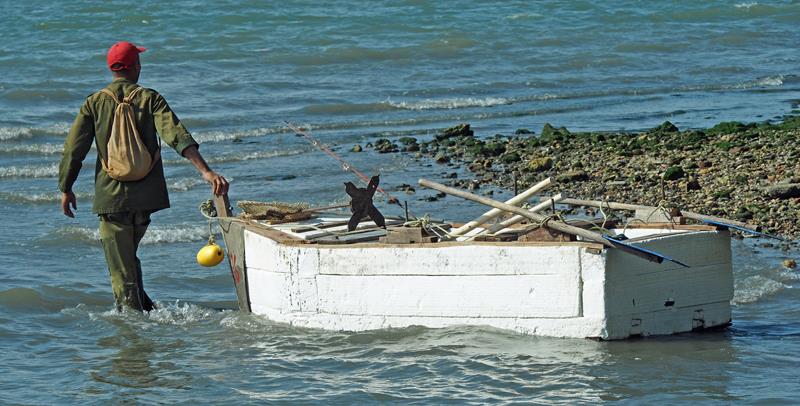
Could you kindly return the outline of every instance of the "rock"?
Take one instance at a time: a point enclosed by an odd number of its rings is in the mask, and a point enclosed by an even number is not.
[[[528,162],[527,169],[533,172],[540,172],[548,170],[552,168],[553,162],[552,158],[548,157],[542,157],[540,158],[534,158]]]
[[[406,152],[416,152],[420,150],[420,146],[418,144],[414,143],[412,144],[406,145],[403,150]]]
[[[561,174],[556,177],[556,181],[560,183],[577,182],[589,180],[589,177],[587,173],[583,171],[568,171]]]
[[[660,126],[654,128],[649,132],[654,133],[676,133],[680,131],[676,126],[669,121],[665,121],[665,122],[660,125]]]
[[[461,124],[444,130],[443,133],[435,136],[435,140],[440,141],[455,137],[470,137],[474,136],[474,132],[470,128],[470,124]]]
[[[793,259],[787,259],[783,261],[782,264],[785,268],[791,269],[795,269],[797,266],[796,261]]]
[[[440,164],[445,164],[450,162],[450,157],[443,153],[438,153],[440,154],[437,154],[435,158],[434,157],[435,162],[439,163]]]
[[[444,177],[454,179],[458,177],[457,173],[455,172],[453,172]]]
[[[413,137],[402,137],[397,141],[404,145],[416,144],[417,143],[417,139]]]
[[[689,179],[686,185],[686,190],[689,191],[694,191],[701,190],[702,188],[700,182],[696,179]]]
[[[521,159],[520,155],[515,151],[512,151],[512,152],[504,154],[504,155],[500,157],[501,164],[502,163],[508,165],[520,161]]]
[[[548,123],[546,123],[543,127],[540,139],[546,141],[560,140],[565,137],[570,135],[571,133],[564,127],[557,129]]]
[[[408,194],[414,194],[415,190],[411,185],[407,184],[402,184],[394,188],[397,191],[402,191]]]
[[[709,129],[707,132],[710,134],[730,134],[734,133],[741,132],[750,128],[754,128],[756,126],[752,124],[745,125],[740,122],[731,121],[733,122],[722,122]]]
[[[681,166],[672,166],[665,171],[663,175],[663,179],[672,181],[677,180],[685,176],[685,172]]]
[[[754,213],[750,211],[747,207],[739,207],[735,213],[734,218],[741,221],[744,221],[752,219],[754,215]]]
[[[477,172],[478,171],[483,170],[483,164],[482,166],[481,162],[473,162],[468,165],[468,169],[473,172]]]
[[[357,144],[350,150],[353,152],[362,152],[363,150],[362,146],[358,144]]]
[[[524,128],[519,128],[521,129],[517,129],[515,132],[516,135],[521,135],[534,134],[534,132]]]
[[[389,140],[384,138],[376,141],[374,146],[378,153],[390,153],[399,152],[398,146]]]
[[[800,197],[800,183],[779,183],[769,186],[764,189],[767,196],[774,199],[786,199]]]

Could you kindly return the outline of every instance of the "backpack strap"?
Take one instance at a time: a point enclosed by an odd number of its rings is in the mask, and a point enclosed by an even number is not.
[[[111,97],[116,103],[116,104],[120,104],[121,103],[115,94],[106,88],[105,88],[100,91],[100,92],[105,94]]]
[[[117,104],[126,103],[130,103],[136,95],[142,91],[143,87],[138,86],[128,94],[128,95],[124,97],[122,101],[119,100],[116,95],[107,88],[102,89],[101,92],[111,97]]]
[[[137,87],[128,94],[128,96],[125,96],[123,100],[124,103],[130,103],[137,94],[141,92],[143,88],[140,86],[138,87]]]

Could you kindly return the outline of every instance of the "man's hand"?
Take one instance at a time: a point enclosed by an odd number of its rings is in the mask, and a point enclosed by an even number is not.
[[[202,173],[202,175],[204,180],[208,182],[212,185],[212,191],[214,195],[219,196],[227,193],[229,188],[229,184],[227,180],[222,176],[210,170]]]
[[[77,210],[75,194],[71,191],[62,193],[61,205],[63,213],[68,217],[74,218],[74,214],[70,208],[70,204],[73,209]]]

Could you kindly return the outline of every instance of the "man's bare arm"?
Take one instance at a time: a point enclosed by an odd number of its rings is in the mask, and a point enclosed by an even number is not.
[[[228,181],[222,176],[210,169],[200,153],[196,145],[191,145],[183,150],[182,155],[189,160],[201,174],[204,180],[205,180],[211,184],[213,193],[218,196],[220,195],[227,194],[229,187]]]

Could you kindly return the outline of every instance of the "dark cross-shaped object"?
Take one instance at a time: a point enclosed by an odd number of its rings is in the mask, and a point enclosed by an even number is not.
[[[350,182],[345,182],[346,193],[352,198],[350,203],[352,215],[348,223],[348,231],[354,231],[361,219],[368,216],[373,221],[380,227],[385,228],[385,218],[373,204],[373,196],[378,187],[379,181],[379,176],[375,175],[370,180],[366,188],[359,188]]]

